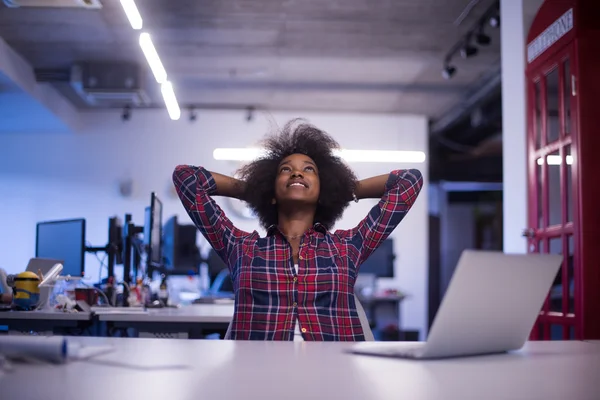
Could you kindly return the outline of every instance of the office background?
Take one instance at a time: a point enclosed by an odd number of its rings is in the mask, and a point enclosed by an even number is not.
[[[235,92],[243,106],[182,108],[179,121],[171,121],[164,107],[126,110],[117,107],[109,110],[79,109],[51,84],[37,82],[33,64],[14,49],[19,48],[32,60],[42,59],[52,52],[25,41],[36,37],[56,50],[61,33],[42,39],[42,28],[26,34],[15,28],[4,12],[0,18],[0,87],[0,266],[11,272],[21,271],[34,252],[36,223],[44,220],[83,217],[87,219],[86,240],[93,246],[106,244],[106,217],[131,212],[136,225],[142,225],[151,190],[156,192],[164,204],[163,221],[176,214],[184,224],[188,221],[172,190],[171,173],[177,163],[202,165],[219,172],[232,173],[240,163],[214,160],[212,152],[216,147],[247,147],[291,118],[302,117],[331,133],[346,148],[421,151],[427,156],[424,164],[355,163],[351,165],[361,178],[400,168],[418,168],[425,174],[425,186],[414,208],[393,235],[396,255],[394,279],[381,279],[381,285],[402,289],[409,297],[401,303],[402,328],[427,332],[432,281],[438,284],[438,302],[462,249],[477,246],[477,213],[495,216],[489,225],[499,225],[500,239],[494,236],[491,246],[518,253],[527,252],[527,242],[521,234],[528,224],[525,76],[525,37],[542,1],[499,1],[501,28],[486,25],[485,32],[492,37],[490,46],[480,46],[479,54],[463,60],[457,53],[451,62],[458,68],[452,78],[444,81],[439,73],[445,62],[442,56],[455,40],[461,41],[467,28],[476,27],[477,18],[495,1],[482,1],[459,28],[453,27],[451,37],[444,37],[434,28],[425,37],[405,32],[406,48],[399,51],[386,33],[386,41],[369,47],[368,41],[358,41],[319,61],[305,48],[296,49],[303,57],[284,57],[275,65],[283,84],[271,86],[292,89],[289,96],[274,89],[270,107],[246,108],[257,97],[271,92],[258,90],[262,78],[245,70],[218,75],[205,92],[221,100],[231,100],[217,90],[241,81],[248,85]],[[440,153],[431,151],[437,138],[460,142],[473,132],[465,132],[459,141],[448,132],[436,132],[436,128],[452,110],[461,110],[459,125],[475,118],[478,106],[471,101],[488,80],[495,82],[493,87],[496,131],[478,135],[478,140],[497,138],[493,182],[445,182],[438,174],[431,180],[430,171],[443,171],[449,164],[440,164]],[[355,225],[375,201],[353,203],[337,226],[343,228]],[[442,8],[428,9],[405,9],[433,26],[438,20],[452,26]],[[168,70],[177,64],[186,81],[193,73],[194,66],[186,65],[172,48],[163,58]],[[256,222],[239,216],[229,201],[218,201],[241,229],[256,229]],[[133,38],[138,34],[130,29],[121,9],[107,3],[107,9],[122,30]],[[207,65],[208,55],[200,63],[203,69],[228,72],[232,56]],[[95,256],[86,254],[86,275],[97,280],[99,263]],[[493,197],[457,202],[454,193],[489,192]],[[293,77],[305,79],[310,90],[294,90]],[[188,98],[199,91],[182,83],[177,90]],[[439,276],[431,277],[431,263],[440,263]],[[461,177],[473,176],[477,164],[471,164]],[[262,52],[269,51],[270,39],[258,45]],[[372,55],[360,60],[351,49]],[[123,48],[139,50],[134,39]],[[227,44],[211,43],[213,52]],[[551,186],[550,198],[555,196],[559,186]],[[431,236],[432,218],[439,218]],[[412,86],[395,81],[421,82]],[[439,249],[432,251],[432,242],[437,240]],[[326,47],[342,38],[339,34]],[[291,111],[277,111],[278,105]],[[267,64],[277,58],[265,57]],[[200,240],[204,254],[207,246]],[[343,65],[337,72],[331,67]]]
[[[256,112],[252,120],[248,122],[246,112],[232,111],[199,111],[197,120],[192,122],[185,118],[173,122],[162,109],[133,111],[130,121],[122,121],[120,111],[83,113],[79,116],[83,129],[79,132],[52,133],[41,130],[24,133],[3,133],[0,137],[0,221],[0,242],[3,248],[1,266],[11,273],[23,270],[35,249],[35,226],[38,221],[86,217],[86,240],[93,245],[105,245],[107,238],[107,217],[131,212],[136,225],[144,224],[144,208],[148,205],[150,192],[155,191],[163,202],[163,221],[178,214],[180,223],[190,222],[174,192],[171,177],[174,167],[179,164],[201,165],[221,173],[233,173],[241,164],[237,162],[214,160],[213,149],[220,147],[250,147],[278,126],[293,118],[302,117],[331,133],[346,148],[427,151],[427,125],[424,116],[360,115],[303,112],[277,113]],[[427,190],[423,190],[417,203],[393,235],[396,255],[394,279],[382,279],[381,285],[401,289],[411,296],[402,305],[402,323],[406,328],[423,332],[426,327],[427,242]],[[416,164],[354,163],[352,167],[361,178],[385,173],[398,168],[418,168],[427,176],[427,162]],[[358,223],[368,212],[376,200],[365,200],[350,206],[335,228],[348,228]],[[216,199],[238,227],[247,230],[259,229],[257,221],[241,218],[225,199]],[[93,254],[86,254],[86,275],[97,281],[99,262]],[[131,196],[121,195],[120,184],[128,182],[132,185]],[[199,243],[206,252],[206,243],[200,238]]]

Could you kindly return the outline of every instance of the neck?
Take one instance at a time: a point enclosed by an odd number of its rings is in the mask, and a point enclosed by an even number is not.
[[[309,210],[299,207],[294,210],[290,210],[287,212],[284,210],[279,210],[278,215],[278,225],[279,229],[285,236],[290,237],[301,236],[314,225],[314,209]]]

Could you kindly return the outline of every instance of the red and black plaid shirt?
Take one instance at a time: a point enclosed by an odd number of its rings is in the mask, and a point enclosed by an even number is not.
[[[321,341],[365,341],[355,303],[354,286],[359,267],[376,248],[388,237],[405,216],[417,198],[422,185],[422,174],[416,169],[391,171],[386,184],[385,193],[379,202],[355,228],[331,233],[318,223],[303,235],[299,249],[299,273],[295,273],[291,246],[275,226],[270,228],[266,237],[260,237],[256,231],[249,233],[237,229],[211,197],[216,191],[216,183],[210,172],[201,167],[178,166],[173,173],[173,181],[185,209],[199,230],[229,267],[235,291],[235,310],[231,326],[231,338],[241,340],[293,340],[296,317],[299,321],[304,340]]]

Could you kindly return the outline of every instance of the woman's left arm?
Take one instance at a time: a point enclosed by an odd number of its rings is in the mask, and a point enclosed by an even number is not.
[[[421,172],[415,168],[406,170],[395,170],[388,174],[377,176],[359,181],[356,186],[355,195],[357,199],[380,198],[378,204],[373,207],[365,218],[354,228],[350,230],[337,232],[341,236],[345,237],[356,251],[356,265],[360,265],[392,232],[403,219],[415,202],[421,190],[423,181]]]
[[[358,181],[356,187],[355,194],[358,200],[362,199],[373,198],[381,198],[385,193],[386,188],[386,184],[391,174],[385,174],[369,178]]]

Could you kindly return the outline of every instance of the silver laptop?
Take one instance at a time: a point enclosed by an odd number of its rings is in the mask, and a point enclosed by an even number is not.
[[[55,264],[59,263],[63,264],[64,260],[45,258],[38,258],[31,258],[27,266],[26,271],[34,272],[36,275],[41,270],[42,275],[46,275]],[[49,301],[53,288],[49,287],[40,287],[40,299],[38,307],[42,307],[44,305]]]
[[[426,342],[365,342],[352,346],[350,351],[354,353],[393,357],[424,359],[453,357],[497,353],[520,349],[527,340],[564,258],[560,255],[540,254],[506,254],[499,252],[465,250],[462,254],[441,305],[437,313]]]
[[[37,274],[40,270],[43,275],[47,274],[54,265],[58,263],[64,263],[63,260],[44,258],[31,258],[27,266],[26,270]]]

